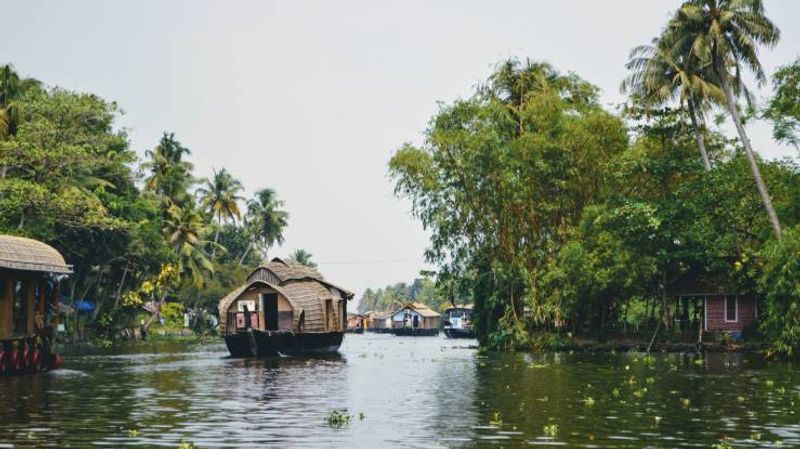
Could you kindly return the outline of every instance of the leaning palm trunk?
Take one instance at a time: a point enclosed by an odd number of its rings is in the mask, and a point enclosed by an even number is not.
[[[705,145],[703,133],[698,123],[697,116],[697,112],[695,109],[693,100],[688,100],[688,108],[696,141],[700,151],[705,169],[706,171],[710,171],[712,167],[710,161]]]
[[[756,185],[767,213],[770,223],[777,238],[781,239],[781,226],[773,206],[772,201],[765,184],[761,176],[754,153],[738,112],[731,88],[728,82],[726,71],[722,68],[722,64],[718,56],[715,60],[715,68],[720,80],[720,84],[725,95],[727,106],[746,153],[751,170],[755,179]]]

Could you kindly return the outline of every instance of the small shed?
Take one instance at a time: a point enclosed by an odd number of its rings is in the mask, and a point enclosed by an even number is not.
[[[702,328],[705,333],[731,333],[738,337],[744,329],[758,321],[758,304],[756,296],[739,287],[727,276],[720,274],[701,274],[699,275],[689,276],[679,282],[673,290],[673,294],[679,298],[679,305],[683,302],[699,302],[703,312],[702,317]]]
[[[431,330],[439,328],[440,318],[440,314],[431,309],[427,305],[417,302],[410,302],[405,305],[391,314],[392,329],[406,328],[419,329],[427,329]]]
[[[346,329],[347,301],[353,297],[353,293],[326,280],[316,270],[289,259],[276,258],[266,264],[255,269],[248,277],[247,282],[224,297],[219,304],[220,328],[226,336],[248,328],[264,331],[289,331],[297,333],[315,333],[342,332]]]

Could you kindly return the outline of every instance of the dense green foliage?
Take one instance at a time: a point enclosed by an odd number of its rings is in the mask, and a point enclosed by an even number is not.
[[[0,68],[0,233],[32,237],[55,246],[76,269],[65,285],[68,305],[84,299],[96,305],[89,315],[71,315],[67,321],[70,331],[93,328],[110,336],[137,324],[149,314],[140,306],[149,302],[152,314],[146,325],[151,325],[163,310],[173,314],[190,306],[215,312],[217,300],[243,281],[247,273],[266,256],[266,247],[281,240],[288,216],[273,191],[269,190],[271,203],[265,205],[263,190],[250,204],[246,221],[240,220],[241,184],[224,169],[202,182],[196,194],[192,191],[197,182],[192,174],[193,166],[186,158],[192,153],[170,133],[165,133],[157,146],[141,162],[130,148],[126,133],[114,127],[119,111],[116,105],[93,95],[44,87],[37,81],[20,78],[10,65]],[[264,225],[265,218],[278,217]],[[167,303],[176,304],[162,310]]]
[[[441,288],[475,300],[480,343],[495,348],[525,348],[532,345],[537,330],[561,330],[579,334],[608,335],[643,326],[652,330],[658,320],[668,336],[673,329],[673,291],[694,278],[713,277],[746,292],[762,292],[783,305],[785,291],[768,293],[756,267],[770,266],[763,250],[775,237],[758,190],[753,187],[751,166],[739,143],[692,119],[686,108],[671,110],[636,97],[620,117],[604,110],[596,101],[596,89],[575,75],[562,75],[546,64],[505,62],[471,98],[444,106],[430,124],[423,146],[404,145],[393,157],[389,167],[399,195],[412,199],[413,210],[432,235],[427,258],[440,266],[437,280]],[[800,221],[800,168],[791,161],[758,161],[776,211],[785,225],[794,226]],[[764,326],[782,330],[791,324],[779,311]],[[698,151],[698,131],[713,167],[705,167]],[[797,286],[797,278],[788,277],[785,286]],[[788,344],[778,350],[793,352]]]
[[[764,117],[773,121],[773,134],[775,139],[781,142],[792,144],[797,148],[800,143],[800,109],[800,57],[793,62],[779,69],[773,76],[773,84],[776,92],[764,112]]]

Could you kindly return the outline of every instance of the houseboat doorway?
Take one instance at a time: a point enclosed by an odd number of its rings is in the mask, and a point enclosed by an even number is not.
[[[271,331],[277,331],[279,328],[278,299],[277,293],[263,294],[263,308],[265,316],[266,330]]]

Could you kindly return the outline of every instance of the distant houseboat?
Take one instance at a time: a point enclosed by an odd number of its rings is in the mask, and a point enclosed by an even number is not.
[[[407,336],[434,336],[439,334],[440,314],[434,311],[422,303],[415,302],[407,304],[399,310],[392,312],[391,316],[392,332],[394,335]]]
[[[391,314],[371,311],[365,313],[365,317],[366,331],[376,333],[391,333],[392,329],[391,320]]]
[[[4,235],[0,235],[0,287],[2,291],[0,298],[0,374],[7,375],[45,371],[59,368],[62,361],[56,351],[56,332],[58,327],[60,290],[60,280],[73,271],[59,252],[47,244],[31,239]]]
[[[271,262],[254,270],[248,277],[247,282],[223,298],[219,303],[220,327],[230,354],[235,357],[313,354],[338,351],[346,328],[347,302],[354,294],[325,280],[319,272],[290,259],[273,258]]]
[[[443,314],[443,331],[448,338],[475,338],[475,334],[472,322],[473,305],[451,307],[445,310]]]
[[[346,332],[350,333],[363,334],[365,327],[365,319],[363,315],[356,313],[347,313],[347,325]]]

